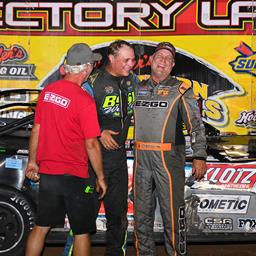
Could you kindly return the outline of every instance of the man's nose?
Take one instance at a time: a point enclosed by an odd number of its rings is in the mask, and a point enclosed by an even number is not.
[[[135,61],[134,60],[130,60],[129,62],[128,60],[128,64],[131,69],[135,64]]]

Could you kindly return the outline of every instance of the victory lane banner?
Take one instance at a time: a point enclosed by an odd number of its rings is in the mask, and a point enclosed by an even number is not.
[[[150,74],[150,65],[149,58],[158,42],[168,41],[174,44],[177,49],[176,63],[172,74],[179,79],[184,80],[192,86],[195,94],[201,102],[203,120],[218,128],[223,134],[239,134],[243,135],[255,132],[256,124],[255,84],[256,80],[256,45],[254,36],[255,28],[255,6],[252,1],[229,1],[225,0],[215,1],[166,1],[127,1],[119,0],[111,2],[107,1],[35,1],[0,1],[0,73],[1,89],[19,88],[41,88],[58,77],[58,69],[64,61],[66,51],[72,44],[83,42],[88,44],[96,51],[101,53],[105,57],[99,66],[105,62],[107,46],[115,39],[124,39],[134,44],[137,60],[134,70],[142,80]],[[0,104],[10,100],[1,97]]]

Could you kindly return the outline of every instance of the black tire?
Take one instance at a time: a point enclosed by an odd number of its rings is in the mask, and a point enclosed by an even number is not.
[[[0,187],[0,255],[9,256],[18,256],[23,255],[25,247],[26,238],[34,225],[35,217],[35,213],[34,208],[30,202],[24,196],[21,192],[13,189],[4,187]]]

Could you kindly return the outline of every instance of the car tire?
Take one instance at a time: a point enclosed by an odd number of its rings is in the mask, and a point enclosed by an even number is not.
[[[35,217],[35,212],[34,208],[32,204],[20,191],[13,189],[5,187],[0,187],[0,255],[2,254],[6,256],[17,256],[23,255],[25,247],[26,238],[34,225]]]

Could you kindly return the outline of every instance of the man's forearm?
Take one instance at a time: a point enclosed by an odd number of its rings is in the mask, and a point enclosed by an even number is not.
[[[40,125],[38,124],[34,124],[33,128],[32,129],[30,138],[29,143],[29,161],[34,162],[36,162],[36,155],[38,144],[39,133],[40,129]]]
[[[97,138],[93,138],[91,139],[87,139],[85,142],[85,144],[89,159],[92,166],[97,177],[97,179],[103,179],[104,177],[103,167],[102,160],[102,156],[100,146]]]

